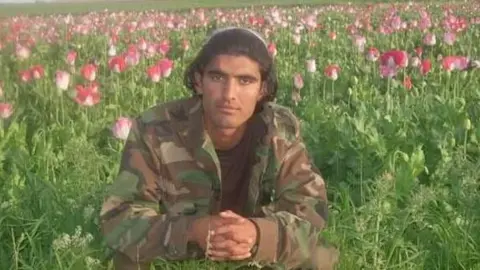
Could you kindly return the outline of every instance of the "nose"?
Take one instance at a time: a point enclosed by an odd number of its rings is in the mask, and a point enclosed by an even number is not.
[[[223,96],[225,100],[231,100],[236,98],[237,86],[237,84],[235,80],[231,78],[230,78],[225,82],[223,92]]]

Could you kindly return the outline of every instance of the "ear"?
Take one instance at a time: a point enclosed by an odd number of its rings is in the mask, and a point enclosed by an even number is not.
[[[199,72],[195,72],[194,77],[194,87],[198,95],[199,93],[199,95],[203,94],[202,80],[201,79],[202,77],[200,73]]]

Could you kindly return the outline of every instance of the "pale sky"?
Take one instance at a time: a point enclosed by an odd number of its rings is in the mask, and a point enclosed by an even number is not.
[[[57,0],[0,0],[0,4],[7,3],[19,3],[17,4],[27,3],[44,2],[54,2]]]
[[[0,0],[0,3],[31,3],[35,2],[35,0]]]

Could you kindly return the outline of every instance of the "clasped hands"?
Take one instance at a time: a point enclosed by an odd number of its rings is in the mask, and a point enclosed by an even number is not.
[[[257,240],[257,229],[255,225],[252,221],[237,214],[231,211],[224,211],[217,215],[204,217],[200,218],[193,222],[189,237],[192,240],[198,243],[202,249],[206,251],[209,258],[216,261],[239,260],[243,260],[252,256],[251,251]],[[210,237],[208,235],[210,227]],[[206,242],[208,238],[209,243]]]

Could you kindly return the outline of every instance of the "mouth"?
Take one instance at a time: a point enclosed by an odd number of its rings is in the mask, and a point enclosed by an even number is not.
[[[234,107],[223,106],[220,106],[216,108],[221,112],[226,113],[230,113],[230,114],[235,112],[239,110],[238,109]]]

